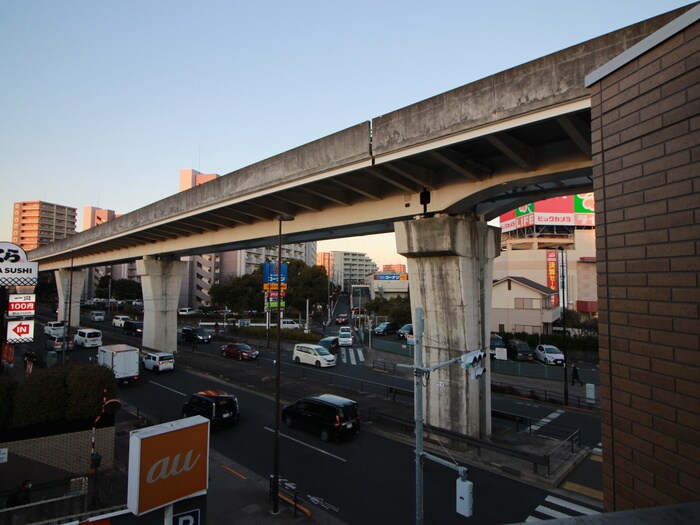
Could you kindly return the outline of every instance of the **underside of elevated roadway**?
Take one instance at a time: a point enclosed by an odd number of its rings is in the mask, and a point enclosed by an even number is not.
[[[285,224],[285,244],[394,231],[394,223],[421,215],[424,211],[418,196],[424,190],[430,191],[430,203],[425,211],[489,220],[518,205],[554,196],[592,191],[591,164],[590,94],[584,86],[584,77],[679,15],[679,10],[630,26],[367,121],[169,197],[61,241],[30,251],[28,256],[42,271],[69,267],[78,268],[136,260],[148,256],[175,258],[182,256],[277,244],[277,215],[292,214],[296,220]]]

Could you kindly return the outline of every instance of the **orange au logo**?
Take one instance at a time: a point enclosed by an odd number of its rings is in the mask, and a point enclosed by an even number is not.
[[[132,513],[139,515],[189,497],[206,492],[208,476],[209,421],[199,416],[188,418],[132,432],[130,438],[128,495],[127,506]]]

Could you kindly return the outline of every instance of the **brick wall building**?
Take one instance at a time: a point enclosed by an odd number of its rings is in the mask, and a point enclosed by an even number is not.
[[[607,510],[622,510],[700,500],[700,66],[700,5],[695,7],[587,77],[586,83],[592,90],[592,133],[596,219],[600,344],[604,502]]]

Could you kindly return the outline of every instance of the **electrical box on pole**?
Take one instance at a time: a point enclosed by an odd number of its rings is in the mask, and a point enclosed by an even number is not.
[[[473,483],[461,477],[456,479],[456,511],[457,513],[466,517],[471,517],[473,512]]]

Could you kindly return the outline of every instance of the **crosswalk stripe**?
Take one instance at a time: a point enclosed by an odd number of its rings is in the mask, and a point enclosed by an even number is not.
[[[550,494],[545,497],[544,502],[536,507],[531,515],[527,517],[526,522],[543,521],[550,519],[564,519],[583,515],[592,516],[601,513],[597,510],[592,508],[577,504],[571,501]]]
[[[338,350],[338,357],[342,362],[347,364],[348,362],[352,365],[359,365],[365,362],[365,357],[364,352],[362,348],[343,347]]]
[[[550,495],[545,498],[545,502],[546,501],[582,514],[591,515],[599,514],[599,512],[595,510],[559,498]]]
[[[535,511],[550,517],[555,518],[568,518],[573,516],[555,510],[545,506],[539,505],[535,510]]]

